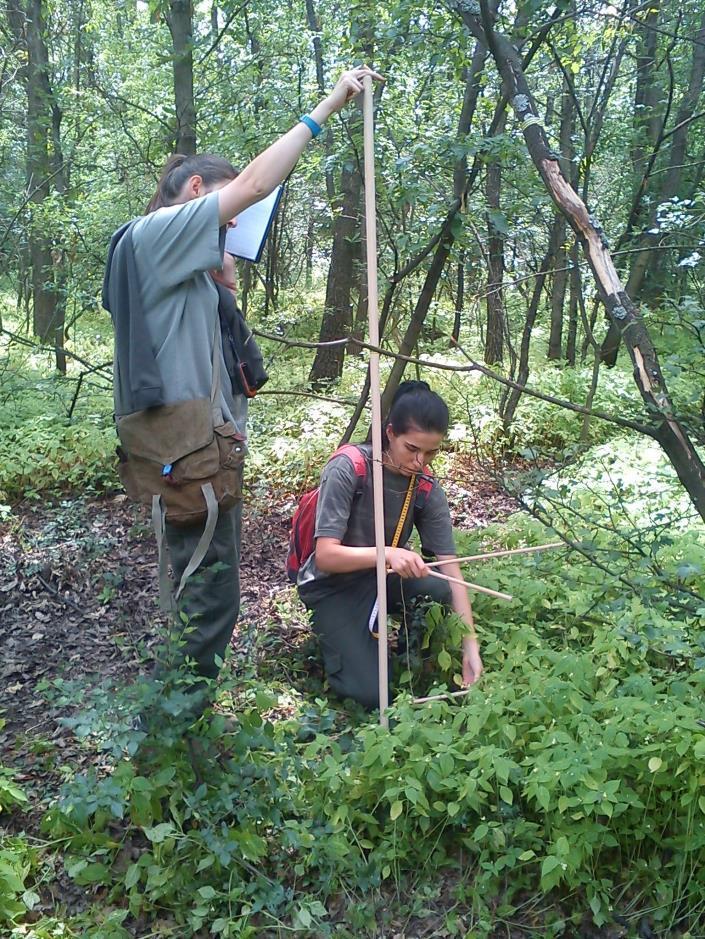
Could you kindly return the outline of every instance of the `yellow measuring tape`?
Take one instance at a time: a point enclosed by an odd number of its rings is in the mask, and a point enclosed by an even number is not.
[[[397,547],[399,543],[410,505],[415,485],[416,477],[411,475],[405,498],[395,532],[392,540],[391,547]]]
[[[399,543],[407,516],[415,488],[416,476],[410,476],[406,494],[394,535],[392,539],[391,547],[397,547]],[[372,630],[370,622],[370,632],[374,639],[378,639],[378,633]],[[373,615],[376,615],[375,612],[377,604],[373,610]],[[388,572],[391,569],[387,568]]]

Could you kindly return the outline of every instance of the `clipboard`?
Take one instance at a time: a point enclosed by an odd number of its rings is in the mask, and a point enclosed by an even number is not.
[[[284,189],[284,184],[279,184],[270,195],[250,206],[238,215],[236,227],[228,229],[225,240],[225,251],[239,258],[257,263],[261,260],[264,247],[280,203]]]

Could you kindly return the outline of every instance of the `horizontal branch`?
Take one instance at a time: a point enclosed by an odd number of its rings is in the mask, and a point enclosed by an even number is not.
[[[35,351],[40,353],[44,352],[53,354],[60,353],[78,362],[83,365],[91,372],[99,372],[105,369],[110,369],[109,375],[101,376],[107,378],[112,382],[112,361],[96,365],[63,347],[42,344],[33,342],[31,339],[19,335],[5,328],[0,327],[0,333],[8,336],[13,340]]]
[[[540,392],[500,375],[473,359],[457,343],[453,345],[467,358],[469,365],[457,365],[435,362],[390,351],[381,347],[374,346],[354,337],[350,337],[322,342],[316,342],[285,338],[253,328],[253,333],[262,338],[278,342],[291,347],[314,349],[321,347],[342,346],[350,344],[378,353],[387,357],[428,368],[444,371],[466,373],[476,371],[507,387],[519,390],[523,393],[559,407],[584,415],[597,418],[654,438],[656,429],[643,424],[603,412],[590,409]]]

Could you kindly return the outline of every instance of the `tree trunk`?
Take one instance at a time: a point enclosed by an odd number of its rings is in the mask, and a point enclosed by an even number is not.
[[[503,290],[504,258],[504,236],[497,224],[500,213],[501,197],[501,162],[494,160],[487,165],[486,181],[487,223],[488,227],[486,321],[484,360],[490,366],[503,360],[505,325],[504,294]],[[496,135],[504,133],[507,118],[505,113],[497,128]]]
[[[362,181],[357,161],[350,160],[345,163],[341,176],[342,198],[336,213],[333,230],[333,244],[327,282],[324,310],[319,337],[320,342],[343,338],[351,333],[352,326],[351,289],[355,259],[359,256],[360,200]],[[309,377],[312,387],[319,390],[327,381],[339,379],[342,374],[345,350],[344,346],[318,347]],[[354,122],[359,132],[361,124],[359,110]]]
[[[191,0],[170,0],[166,17],[172,40],[173,81],[176,117],[176,129],[175,152],[193,156],[196,152],[196,114],[193,84],[193,35],[192,22],[193,10]]]
[[[564,215],[560,212],[556,219],[553,286],[551,298],[551,322],[548,349],[548,359],[558,360],[562,357],[564,304],[568,283],[566,240],[566,225]],[[575,186],[576,178],[573,165],[574,144],[573,139],[575,113],[573,100],[566,75],[563,80],[560,114],[560,126],[559,137],[563,171]]]
[[[571,246],[570,255],[570,292],[569,299],[568,332],[566,344],[566,361],[569,366],[574,367],[576,363],[577,353],[577,338],[579,309],[582,303],[582,287],[579,263],[579,245],[576,238]]]
[[[655,349],[643,319],[620,281],[601,228],[562,173],[559,163],[551,148],[525,77],[518,52],[505,36],[493,29],[485,0],[480,0],[482,17],[467,12],[465,0],[453,0],[453,5],[476,38],[486,43],[496,63],[532,159],[554,201],[566,215],[584,250],[594,276],[597,288],[609,318],[619,330],[634,364],[634,377],[652,425],[652,435],[662,446],[698,513],[705,521],[705,466],[674,413]]]
[[[26,168],[30,215],[28,230],[28,254],[31,271],[33,332],[42,341],[57,347],[56,362],[58,370],[65,371],[65,361],[61,348],[63,344],[63,305],[57,302],[56,276],[51,239],[43,223],[37,220],[41,215],[40,207],[52,191],[51,179],[62,171],[59,136],[61,113],[54,100],[49,80],[48,54],[46,40],[45,9],[42,0],[29,0],[25,12],[19,4],[12,4],[8,10],[11,27],[21,40],[27,51],[26,66],[22,74],[27,96],[27,129]],[[50,142],[52,138],[59,149],[53,162],[50,153]]]
[[[551,312],[550,329],[547,356],[549,360],[559,360],[562,356],[563,310],[567,281],[565,241],[566,243],[566,226],[565,217],[561,214],[557,214],[555,218],[550,239],[553,246],[553,272],[550,308]]]
[[[462,312],[464,307],[465,281],[465,260],[466,254],[465,250],[461,250],[457,266],[456,279],[456,293],[454,309],[454,320],[452,332],[452,344],[458,342],[460,337]]]

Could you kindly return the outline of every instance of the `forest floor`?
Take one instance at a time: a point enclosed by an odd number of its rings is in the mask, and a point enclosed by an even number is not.
[[[70,712],[45,694],[57,679],[83,679],[88,687],[116,680],[127,682],[149,667],[149,657],[166,620],[158,608],[156,544],[146,517],[121,494],[97,500],[69,498],[53,504],[25,504],[15,509],[12,521],[0,528],[0,641],[3,652],[0,668],[0,712],[6,722],[0,733],[3,761],[18,771],[17,780],[30,792],[38,819],[68,771],[78,771],[101,754],[88,750],[60,720]],[[256,655],[276,654],[276,647],[297,645],[310,635],[302,606],[294,598],[284,570],[289,522],[296,499],[295,494],[273,493],[266,503],[245,506],[241,568],[242,618],[233,638],[232,668],[253,652],[251,636],[268,637],[257,643]],[[455,527],[478,529],[505,517],[516,508],[484,470],[468,460],[454,468],[454,481],[445,485]]]

